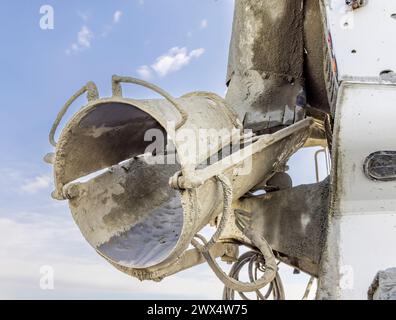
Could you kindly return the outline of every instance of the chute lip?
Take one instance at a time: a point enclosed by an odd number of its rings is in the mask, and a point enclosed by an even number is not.
[[[66,164],[64,160],[63,150],[65,145],[72,130],[86,115],[99,106],[110,103],[119,103],[139,109],[151,117],[166,131],[170,140],[174,141],[174,130],[167,130],[167,126],[170,121],[175,121],[178,119],[167,119],[148,104],[148,102],[154,100],[137,100],[115,96],[113,97],[103,98],[89,102],[73,115],[61,131],[55,152],[54,166],[55,194],[64,199],[66,199],[65,195],[63,195],[63,187],[73,181],[68,181],[64,179],[66,168]]]
[[[167,118],[155,109],[150,106],[150,99],[146,100],[138,100],[122,97],[114,96],[96,100],[89,102],[71,117],[61,131],[55,153],[54,167],[55,189],[54,193],[65,200],[67,199],[63,193],[64,187],[73,181],[65,181],[63,177],[65,173],[66,164],[62,153],[64,144],[68,141],[67,136],[75,126],[79,124],[81,120],[93,110],[99,106],[110,103],[118,103],[137,108],[151,116],[167,133],[170,140],[175,141],[174,136],[176,130],[167,130],[167,126],[170,121],[177,122],[177,116],[173,119]],[[188,208],[189,206],[186,202],[191,200],[182,192],[178,191],[180,194],[181,208],[182,206],[183,221],[180,235],[172,250],[169,252],[168,256],[161,261],[151,266],[138,268],[125,265],[113,260],[99,251],[95,246],[92,246],[100,255],[112,264],[119,267],[134,270],[157,270],[177,260],[183,253],[189,245],[184,243],[186,238],[190,233],[186,225],[186,221],[191,220],[191,213]],[[180,162],[180,168],[183,169],[183,164]],[[175,145],[176,152],[179,146]]]
[[[169,251],[167,256],[159,261],[152,264],[148,264],[145,266],[141,266],[127,265],[121,261],[117,261],[105,254],[97,247],[91,245],[99,255],[106,259],[110,263],[113,265],[123,269],[143,271],[157,271],[163,268],[165,268],[171,264],[175,263],[176,260],[181,257],[185,250],[187,250],[189,244],[186,244],[184,239],[190,236],[191,232],[186,225],[186,219],[189,219],[189,214],[183,200],[183,194],[184,193],[180,192],[180,202],[182,211],[182,215],[183,219],[182,226],[180,231],[180,235],[175,243],[174,242],[173,248]]]

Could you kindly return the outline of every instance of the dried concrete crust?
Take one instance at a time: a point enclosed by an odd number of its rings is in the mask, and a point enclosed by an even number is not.
[[[328,101],[324,71],[324,64],[326,52],[325,48],[327,46],[323,20],[320,7],[323,0],[305,0],[304,33],[304,68],[305,86],[307,94],[307,99],[310,106],[325,112],[330,112],[330,106]]]
[[[339,182],[338,184],[339,168],[341,167],[342,155],[339,150],[339,145],[336,140],[333,146],[331,164],[332,162],[332,168],[330,180],[330,194],[329,211],[326,236],[325,246],[322,257],[319,274],[318,289],[316,298],[320,300],[333,300],[339,298],[340,294],[339,280],[340,270],[339,262],[340,258],[338,251],[333,249],[339,247],[340,231],[340,218],[339,197],[336,196],[343,193]],[[337,121],[334,128],[334,138],[339,137],[340,126]]]
[[[226,99],[244,121],[245,126],[257,131],[266,130],[298,121],[303,114],[295,106],[305,99],[302,88],[306,85],[308,104],[327,112],[329,108],[323,70],[324,52],[324,35],[319,0],[236,0],[232,37],[230,46],[228,71],[226,80],[229,85],[229,89]]]
[[[303,77],[303,0],[268,0],[264,1],[260,0],[236,0],[232,39],[230,47],[229,63],[227,79],[227,83],[231,78],[233,73],[242,73],[247,70],[256,70],[260,72],[266,72],[287,75],[299,79]]]
[[[270,244],[272,248],[281,254],[286,256],[293,261],[295,266],[300,268],[311,275],[318,276],[319,266],[324,245],[326,234],[328,212],[329,190],[329,178],[322,182],[309,185],[302,185],[297,187],[269,193],[259,197],[247,198],[240,201],[242,208],[250,212],[250,227],[256,233],[264,237]]]

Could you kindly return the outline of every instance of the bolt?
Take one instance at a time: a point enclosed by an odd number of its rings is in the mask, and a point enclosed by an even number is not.
[[[78,197],[80,192],[78,184],[71,184],[64,187],[64,194],[66,197],[66,198],[70,200],[71,199]]]

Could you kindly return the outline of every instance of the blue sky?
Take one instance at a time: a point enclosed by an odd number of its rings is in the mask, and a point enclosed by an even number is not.
[[[0,253],[0,298],[132,298],[221,298],[221,285],[206,267],[199,267],[180,274],[161,283],[141,283],[118,272],[101,259],[85,242],[72,221],[65,203],[53,201],[49,196],[52,189],[51,168],[42,161],[43,156],[52,150],[48,142],[48,132],[59,109],[68,98],[89,80],[96,81],[102,97],[110,95],[112,74],[129,75],[146,78],[164,88],[175,96],[197,90],[213,91],[223,96],[233,12],[233,0],[125,0],[99,1],[90,0],[38,1],[9,0],[0,2],[0,36],[3,45],[0,51],[0,115],[2,122],[0,129]],[[306,151],[294,157],[291,171],[296,183],[312,182],[314,178],[312,151]],[[45,264],[55,268],[55,290],[45,291],[39,289],[40,269]],[[54,30],[40,29],[40,7],[47,4],[54,8]],[[298,298],[307,277],[290,277],[291,271],[285,270],[286,277],[290,280],[291,297]],[[126,95],[137,98],[152,97],[148,91],[133,87],[125,87]],[[80,99],[71,109],[68,116],[84,104],[84,99]],[[184,288],[191,288],[186,296]]]

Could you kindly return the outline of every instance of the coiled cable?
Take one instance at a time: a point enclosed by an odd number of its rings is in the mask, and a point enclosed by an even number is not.
[[[250,251],[241,255],[237,262],[233,266],[229,274],[229,276],[238,280],[241,271],[246,264],[248,264],[249,281],[254,282],[258,279],[258,271],[265,272],[265,262],[262,255],[257,251]],[[285,298],[284,290],[282,282],[280,277],[278,273],[274,279],[268,286],[268,288],[265,294],[261,293],[260,290],[256,290],[256,296],[257,300],[267,300],[270,296],[272,292],[273,295],[273,300],[284,300]],[[235,291],[225,286],[223,293],[223,300],[235,300]],[[239,296],[244,300],[252,300],[246,296],[243,292],[238,292]]]
[[[206,241],[204,237],[200,235],[196,235],[196,238],[200,239],[203,244],[201,244],[194,238],[191,243],[204,257],[215,274],[224,284],[228,289],[240,292],[255,292],[273,282],[277,275],[278,268],[275,257],[269,245],[264,238],[260,237],[249,229],[245,228],[244,233],[258,249],[262,255],[264,264],[262,277],[249,282],[243,282],[233,277],[226,274],[212,257],[209,250],[220,237],[230,217],[232,208],[232,187],[227,177],[220,175],[216,177],[222,187],[224,200],[223,213],[216,232],[209,242]]]

